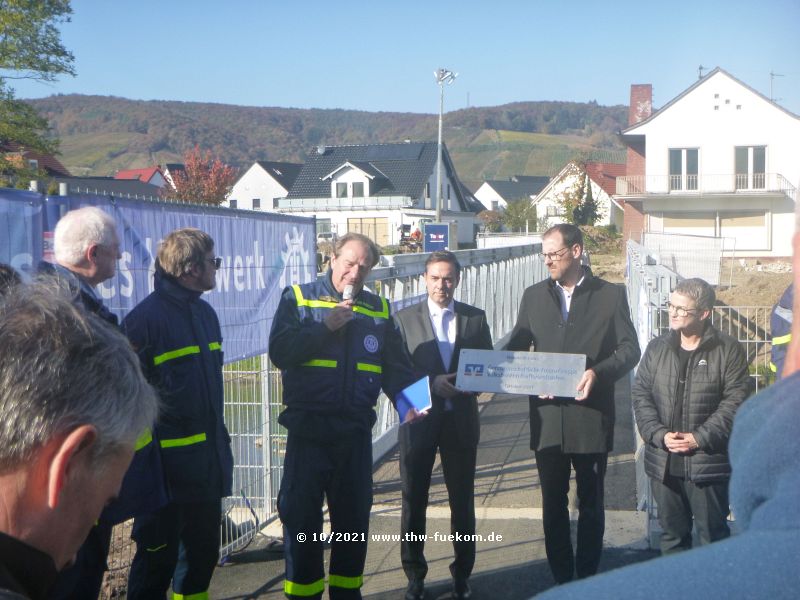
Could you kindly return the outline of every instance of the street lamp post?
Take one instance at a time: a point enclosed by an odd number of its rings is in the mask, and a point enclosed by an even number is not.
[[[437,165],[436,188],[436,223],[441,222],[441,206],[442,202],[441,193],[442,144],[443,126],[443,111],[444,89],[445,83],[450,85],[458,75],[442,67],[433,73],[440,88],[440,104],[438,128]]]

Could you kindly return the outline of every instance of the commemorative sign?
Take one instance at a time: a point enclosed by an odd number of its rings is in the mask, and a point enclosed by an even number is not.
[[[456,386],[464,391],[536,395],[548,395],[574,398],[577,394],[576,388],[585,370],[586,356],[582,354],[475,350],[465,349],[460,352]]]

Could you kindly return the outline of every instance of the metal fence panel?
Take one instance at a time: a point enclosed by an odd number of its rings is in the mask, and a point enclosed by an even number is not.
[[[734,240],[730,238],[713,237],[689,235],[645,232],[642,236],[642,245],[647,249],[648,255],[654,259],[657,263],[667,267],[684,278],[700,277],[712,285],[719,285],[721,280],[721,260],[724,250],[734,250]]]

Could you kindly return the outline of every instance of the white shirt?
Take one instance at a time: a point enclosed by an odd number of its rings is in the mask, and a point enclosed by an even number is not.
[[[433,330],[436,337],[440,353],[446,372],[449,370],[455,343],[456,333],[454,305],[453,299],[445,309],[440,307],[428,297],[428,305],[429,313]],[[452,410],[453,407],[451,399],[445,399],[445,411]],[[443,318],[445,321],[445,327],[442,327]]]
[[[456,333],[454,307],[454,303],[453,299],[445,309],[440,307],[428,297],[428,308],[433,330],[437,338],[445,369],[449,369],[453,348],[455,344]],[[442,339],[438,332],[443,330],[441,326],[445,311],[450,313],[449,314],[444,332],[446,339]]]
[[[557,281],[555,282],[556,288],[560,291],[562,299],[561,307],[562,317],[565,322],[568,320],[568,316],[571,304],[571,300],[577,287],[581,285],[585,279],[585,275],[583,275],[573,288],[572,291],[568,291]]]

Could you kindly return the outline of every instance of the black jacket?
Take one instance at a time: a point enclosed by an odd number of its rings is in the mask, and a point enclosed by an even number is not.
[[[455,301],[454,308],[456,323],[456,338],[450,365],[444,365],[432,327],[427,299],[399,311],[395,317],[407,349],[412,359],[417,377],[431,376],[431,380],[437,375],[457,372],[460,349],[492,350],[491,332],[484,311],[470,305]],[[468,393],[453,402],[457,434],[462,445],[469,447],[477,446],[480,435],[480,426],[476,396]],[[445,400],[433,393],[431,413],[444,412]]]
[[[58,573],[52,557],[40,550],[0,531],[0,599],[4,600],[19,599],[43,600],[48,597],[48,591],[52,588]]]
[[[735,412],[750,393],[750,380],[745,352],[738,341],[708,324],[698,347],[691,357],[687,371],[684,395],[679,399],[675,398],[678,381],[680,334],[672,330],[650,342],[639,366],[632,392],[633,409],[639,432],[646,444],[645,455],[645,471],[651,477],[662,481],[666,472],[668,453],[664,446],[664,435],[671,431],[692,432],[700,448],[684,460],[685,478],[697,483],[728,481],[731,471],[727,449]],[[679,400],[682,404],[682,423],[672,425],[673,410]]]
[[[525,289],[517,321],[505,349],[516,351],[536,350],[541,352],[586,354],[586,369],[593,369],[598,378],[587,399],[579,402],[570,398],[541,399],[530,397],[531,425],[531,448],[537,451],[555,447],[565,453],[603,453],[612,450],[614,423],[614,383],[634,367],[640,356],[636,333],[631,321],[624,288],[594,277],[589,269],[585,267],[585,279],[574,290],[567,322],[562,318],[560,293],[551,278]]]

